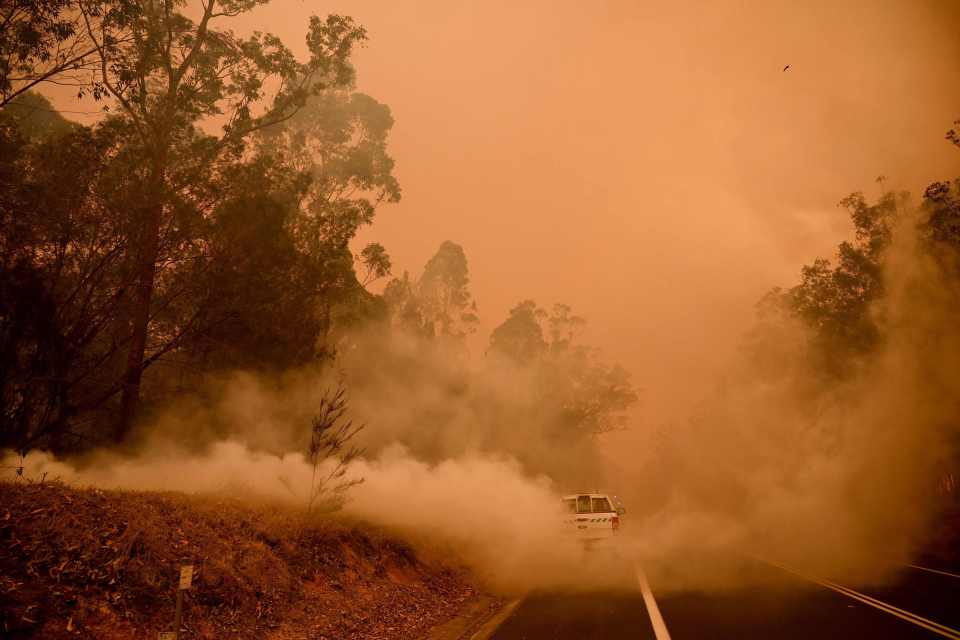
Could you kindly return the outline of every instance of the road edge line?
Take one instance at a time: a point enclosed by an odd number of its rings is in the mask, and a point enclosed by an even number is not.
[[[886,613],[890,614],[940,635],[955,640],[960,640],[960,634],[951,628],[908,611],[900,609],[882,601],[875,599],[845,587],[823,583],[818,583],[841,594],[854,599]]]
[[[828,580],[822,580],[805,574],[781,564],[766,559],[756,558],[783,571],[861,602],[876,609],[894,616],[953,640],[960,640],[960,632],[935,621],[923,617],[919,615],[861,593]]]
[[[960,579],[960,574],[953,573],[912,564],[906,565],[911,568],[923,571],[947,576]]]
[[[635,567],[636,577],[640,586],[643,599],[655,634],[656,640],[671,640],[670,635],[655,599],[651,588],[645,573],[639,565]]]

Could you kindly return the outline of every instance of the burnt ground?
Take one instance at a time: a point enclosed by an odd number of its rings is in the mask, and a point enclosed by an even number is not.
[[[156,637],[156,632],[172,629],[179,566],[190,563],[196,568],[193,588],[185,592],[183,638],[386,639],[417,637],[455,615],[478,596],[466,573],[425,558],[408,544],[362,525],[329,518],[306,521],[301,512],[277,505],[252,506],[236,499],[70,488],[59,483],[0,483],[0,636],[7,638],[106,638]]]

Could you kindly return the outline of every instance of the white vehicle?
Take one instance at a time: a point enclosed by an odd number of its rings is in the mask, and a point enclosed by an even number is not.
[[[562,501],[565,514],[564,522],[576,536],[586,542],[612,538],[618,533],[625,510],[617,497],[599,492],[591,493],[585,492],[563,496]]]

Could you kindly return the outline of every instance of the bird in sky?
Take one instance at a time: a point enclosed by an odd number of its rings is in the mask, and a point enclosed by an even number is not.
[[[791,66],[790,64],[787,64],[783,69],[782,71],[784,72],[788,70]]]

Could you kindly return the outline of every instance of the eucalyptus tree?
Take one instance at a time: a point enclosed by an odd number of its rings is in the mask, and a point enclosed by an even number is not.
[[[467,259],[461,245],[445,240],[426,264],[418,285],[426,322],[431,332],[435,335],[461,339],[475,330],[478,321],[476,305],[468,288],[469,283]]]
[[[462,347],[465,337],[474,332],[479,321],[476,303],[469,289],[469,270],[466,255],[462,247],[448,240],[443,242],[435,253],[427,262],[419,278],[412,279],[407,272],[400,278],[395,278],[385,287],[384,296],[395,323],[416,334],[431,338],[448,339]]]
[[[267,0],[200,0],[195,8],[183,0],[76,0],[84,35],[93,45],[97,74],[89,88],[94,97],[105,100],[128,125],[142,162],[131,167],[139,186],[129,202],[133,223],[127,256],[135,277],[125,322],[128,332],[126,360],[116,391],[122,395],[116,436],[121,439],[130,428],[139,402],[142,374],[160,347],[151,341],[151,324],[158,310],[157,292],[176,260],[167,254],[183,248],[191,222],[217,198],[215,176],[242,157],[251,134],[292,118],[311,96],[332,88],[348,88],[355,74],[349,62],[353,49],[365,40],[365,31],[346,16],[311,17],[306,31],[307,58],[301,61],[277,36],[259,31],[243,37],[221,26]],[[201,127],[220,124],[218,135],[208,135]]]
[[[332,355],[333,325],[357,322],[358,309],[370,296],[365,287],[390,274],[390,259],[384,246],[370,242],[354,256],[351,245],[360,229],[371,224],[381,204],[399,202],[402,191],[393,173],[394,161],[387,151],[387,140],[394,123],[389,107],[365,94],[334,86],[309,97],[302,109],[289,119],[258,131],[256,149],[261,156],[275,158],[303,177],[304,181],[288,224],[293,244],[301,257],[302,281],[313,301],[320,318],[319,334],[313,337],[321,354]]]
[[[631,407],[638,401],[638,394],[631,381],[629,373],[620,365],[607,363],[602,357],[600,351],[581,342],[578,334],[586,323],[584,319],[573,314],[570,306],[556,303],[550,312],[539,307],[531,300],[524,300],[511,309],[507,318],[492,331],[488,353],[491,358],[491,366],[498,367],[506,361],[530,375],[536,392],[532,421],[538,423],[547,437],[567,439],[581,439],[625,428]]]

